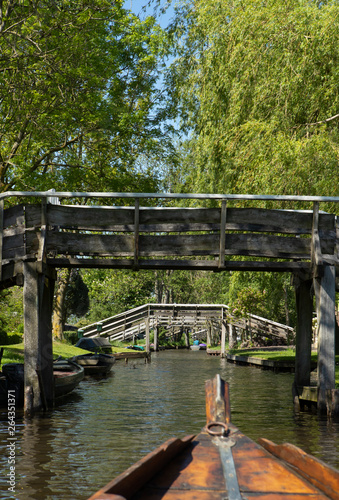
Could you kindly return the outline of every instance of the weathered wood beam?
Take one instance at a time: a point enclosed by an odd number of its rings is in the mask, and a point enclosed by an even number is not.
[[[263,261],[227,261],[225,264],[225,270],[231,271],[239,270],[264,272],[262,271],[277,272],[294,272],[301,271],[310,272],[310,263],[306,262],[293,262],[283,261],[279,262]],[[70,268],[78,267],[81,268],[105,268],[126,269],[133,268],[134,262],[132,259],[98,259],[74,257],[69,257],[47,258],[47,264],[52,267],[59,268],[63,267]],[[183,269],[192,270],[196,269],[203,270],[219,271],[217,262],[213,260],[181,260],[154,259],[150,260],[144,259],[139,259],[139,269]]]
[[[48,215],[51,226],[71,229],[101,231],[134,231],[134,207],[92,207],[59,205],[59,206],[48,205]],[[226,231],[245,231],[283,233],[300,235],[312,233],[312,211],[289,211],[269,209],[241,208],[227,208]],[[140,232],[171,232],[211,230],[220,231],[220,208],[174,208],[140,207]],[[28,205],[26,217],[27,227],[37,227],[40,223],[40,206]],[[333,231],[333,214],[321,214],[319,216],[319,232],[325,232]]]
[[[295,369],[295,386],[310,386],[311,360],[312,328],[313,306],[312,280],[302,281],[295,277],[294,282],[296,298],[297,323],[296,328],[296,346]]]
[[[25,375],[24,388],[25,386],[24,403],[25,414],[30,414],[44,406],[47,408],[53,407],[54,391],[51,320],[54,286],[54,282],[47,279],[37,271],[37,264],[34,262],[24,262],[24,353]]]
[[[138,269],[139,251],[139,218],[140,220],[139,213],[139,199],[135,200],[134,222],[134,267],[136,271]]]
[[[331,392],[335,387],[335,270],[334,266],[324,265],[323,277],[314,280],[314,286],[316,294],[317,313],[318,321],[318,411],[325,413],[331,397]]]
[[[226,233],[226,223],[227,209],[226,200],[222,201],[221,210],[220,231],[220,236],[219,257],[219,263],[218,267],[223,270],[225,266],[225,255]]]
[[[313,206],[313,220],[312,229],[311,252],[311,259],[314,275],[314,277],[320,277],[323,272],[323,263],[321,246],[319,234],[319,203],[315,202]]]
[[[135,252],[133,235],[111,235],[72,233],[67,232],[55,233],[49,231],[46,250],[60,254],[99,256],[134,256]],[[279,236],[248,234],[229,234],[226,242],[225,255],[261,257],[280,259],[310,259],[311,250],[310,239],[298,238],[287,238]],[[139,235],[139,257],[162,256],[219,256],[220,252],[219,236],[215,234],[205,234],[201,235]],[[38,239],[41,235],[27,232],[27,253],[37,252],[39,247]],[[325,253],[330,253],[329,250],[333,249],[333,240],[321,239],[321,250]]]
[[[39,244],[38,255],[37,257],[38,261],[42,261],[46,259],[46,249],[47,227],[47,203],[46,199],[43,199],[41,205],[41,216],[40,235]]]
[[[226,340],[226,322],[227,321],[223,320],[221,326],[221,349],[220,356],[223,358],[225,358]]]

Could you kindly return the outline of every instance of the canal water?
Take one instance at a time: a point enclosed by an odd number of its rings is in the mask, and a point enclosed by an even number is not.
[[[277,443],[288,441],[332,465],[339,468],[339,422],[321,418],[314,414],[294,414],[291,393],[293,374],[277,374],[252,367],[237,366],[217,357],[209,356],[203,351],[174,350],[152,354],[152,363],[146,364],[141,360],[134,360],[126,365],[121,360],[114,365],[114,371],[109,377],[99,380],[85,378],[75,392],[69,395],[52,413],[25,420],[20,413],[16,412],[15,469],[10,471],[9,458],[7,414],[1,413],[1,460],[0,498],[24,500],[84,500],[133,463],[167,439],[175,436],[182,437],[188,434],[198,433],[205,424],[205,406],[204,381],[218,373],[230,384],[232,422],[254,440],[265,437]],[[9,480],[15,476],[15,495],[8,491]]]

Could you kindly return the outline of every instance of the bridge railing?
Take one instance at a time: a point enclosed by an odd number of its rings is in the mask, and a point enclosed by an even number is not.
[[[43,261],[52,267],[94,267],[146,269],[157,269],[161,268],[221,270],[226,269],[288,271],[313,269],[326,263],[339,266],[339,226],[336,215],[319,212],[319,203],[325,201],[339,201],[339,198],[325,197],[282,197],[246,195],[181,195],[118,193],[86,193],[55,193],[53,198],[68,197],[134,198],[135,206],[122,206],[62,205],[47,202],[47,193],[22,193],[21,196],[43,197],[41,204],[25,204],[1,210],[4,199],[0,197],[0,209],[2,221],[2,230],[0,236],[0,256],[3,265],[26,259]],[[227,200],[315,200],[313,210],[283,210],[256,208],[241,208],[227,207]],[[141,207],[140,200],[147,198],[170,198],[218,199],[221,206],[216,208]],[[232,256],[250,259],[246,261],[240,259],[230,260]]]
[[[114,340],[130,340],[139,333],[144,333],[146,328],[146,320],[150,320],[150,328],[159,327],[182,327],[194,329],[198,329],[212,322],[220,329],[222,321],[235,327],[240,331],[245,331],[250,335],[272,338],[280,342],[288,343],[293,341],[295,333],[293,328],[253,314],[249,314],[245,317],[240,318],[233,314],[228,305],[216,304],[159,304],[149,303],[102,320],[98,323],[94,323],[82,328],[82,334],[86,337],[104,336]]]

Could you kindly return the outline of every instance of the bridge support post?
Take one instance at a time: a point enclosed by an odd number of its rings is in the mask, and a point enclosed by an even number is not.
[[[295,278],[294,283],[295,287],[297,319],[296,332],[296,345],[295,368],[295,386],[310,386],[311,360],[312,332],[313,298],[312,280],[302,280]]]
[[[224,358],[225,358],[225,353],[226,335],[226,325],[224,320],[222,320],[221,329],[221,357]]]
[[[209,345],[210,346],[212,342],[212,327],[209,323],[207,326],[207,345]]]
[[[52,313],[55,279],[47,275],[48,271],[42,272],[42,263],[30,262],[24,262],[24,364],[25,368],[24,393],[24,409],[26,414],[31,414],[36,410],[42,408],[47,409],[53,407],[54,397],[53,360],[52,333]]]
[[[145,320],[145,324],[146,338],[146,351],[149,355],[150,351],[150,320],[148,316]]]
[[[153,329],[154,333],[154,350],[156,353],[159,349],[158,336],[158,328],[159,330],[158,322],[156,322]]]
[[[229,349],[233,349],[237,342],[237,333],[235,325],[234,325],[230,322],[228,323],[229,337]]]
[[[323,274],[320,278],[314,279],[316,298],[318,325],[318,411],[324,413],[331,410],[330,405],[331,405],[332,391],[335,387],[335,266],[325,264],[323,267]]]

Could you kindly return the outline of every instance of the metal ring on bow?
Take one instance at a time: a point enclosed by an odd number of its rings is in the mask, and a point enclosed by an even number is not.
[[[224,422],[212,421],[207,424],[206,429],[209,434],[213,436],[225,436],[227,435],[229,431],[228,427]],[[216,430],[212,430],[212,427],[221,427],[221,429]]]

